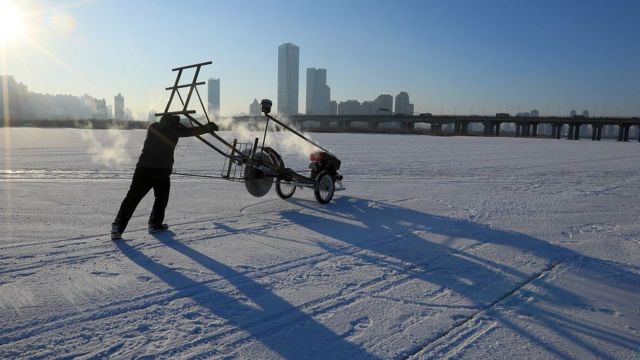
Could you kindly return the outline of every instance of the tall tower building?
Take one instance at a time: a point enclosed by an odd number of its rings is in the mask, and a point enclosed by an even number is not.
[[[117,120],[125,120],[125,113],[124,98],[119,92],[114,98],[114,118]]]
[[[291,43],[286,43],[279,46],[278,51],[278,89],[277,110],[279,114],[298,114],[299,71],[299,47]]]
[[[207,86],[208,86],[208,112],[210,116],[217,117],[220,115],[220,79],[209,78]]]
[[[326,69],[307,68],[306,101],[306,114],[329,114],[330,110],[330,89],[326,82],[327,74]]]

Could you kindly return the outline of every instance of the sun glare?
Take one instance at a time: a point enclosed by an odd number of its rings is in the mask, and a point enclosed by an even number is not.
[[[21,12],[12,1],[0,0],[0,46],[15,40],[25,35],[26,29],[22,13]]]

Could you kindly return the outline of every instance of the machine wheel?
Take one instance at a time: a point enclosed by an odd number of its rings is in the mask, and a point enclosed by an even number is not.
[[[319,203],[324,204],[330,202],[333,196],[335,188],[334,180],[330,173],[326,171],[323,171],[318,174],[316,181],[316,185],[314,189],[314,194],[316,199]]]
[[[287,199],[291,197],[295,193],[296,187],[296,186],[284,180],[278,179],[277,178],[275,188],[276,192],[280,198],[285,199]]]

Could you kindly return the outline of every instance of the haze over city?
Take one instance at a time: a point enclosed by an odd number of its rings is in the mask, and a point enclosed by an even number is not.
[[[530,3],[506,1],[358,1],[340,2],[240,1],[228,2],[185,1],[172,3],[111,1],[64,2],[44,1],[3,1],[2,8],[15,7],[21,19],[23,30],[13,36],[2,36],[0,48],[0,75],[10,75],[36,93],[81,95],[87,94],[113,105],[114,96],[121,92],[135,117],[145,119],[149,111],[161,109],[167,98],[164,88],[173,82],[172,67],[195,62],[213,60],[201,78],[220,78],[221,114],[247,113],[252,99],[271,98],[277,103],[278,46],[290,42],[300,47],[298,109],[305,112],[306,68],[325,68],[332,101],[372,100],[381,94],[409,93],[416,112],[472,114],[514,113],[538,108],[541,115],[556,114],[567,115],[572,110],[588,109],[591,115],[636,116],[640,113],[640,46],[637,41],[640,3],[632,1],[543,1]]]

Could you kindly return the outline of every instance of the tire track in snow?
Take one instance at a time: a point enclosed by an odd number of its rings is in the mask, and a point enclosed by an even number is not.
[[[290,309],[252,322],[241,324],[241,328],[237,327],[201,338],[189,343],[180,345],[162,352],[153,354],[153,356],[181,357],[185,352],[193,352],[196,348],[204,347],[208,350],[192,355],[198,358],[208,358],[214,356],[232,356],[233,353],[265,336],[274,336],[284,331],[288,331],[295,322],[308,317],[320,317],[340,310],[364,300],[383,294],[439,268],[442,263],[449,261],[443,258],[439,261],[429,262],[433,259],[438,259],[438,254],[434,254],[434,256],[426,261],[406,268],[401,261],[397,261],[396,268],[386,267],[394,271],[372,279],[360,285],[356,288],[348,287],[322,297],[314,299]],[[397,240],[391,239],[375,243],[371,249],[356,248],[353,252],[341,251],[340,255],[356,255],[361,252],[369,252],[377,247]],[[442,287],[425,300],[432,300],[441,296],[447,289]],[[457,251],[464,251],[482,246],[488,243],[475,243]],[[230,340],[234,336],[248,331],[252,330],[250,336],[241,338],[237,340]],[[211,350],[211,344],[220,343],[225,344],[226,351],[216,348]],[[274,322],[279,322],[275,327],[267,325]],[[265,329],[253,330],[261,327]],[[286,317],[290,317],[282,322]]]
[[[47,319],[40,319],[0,332],[0,344],[26,339],[69,326],[76,325],[86,322],[92,322],[124,315],[130,312],[144,310],[156,305],[168,304],[182,298],[198,296],[199,292],[191,292],[192,288],[196,288],[204,286],[214,286],[231,279],[220,278],[177,289],[168,289],[152,294],[146,294],[135,299],[121,300],[99,306],[97,309],[85,311],[81,313],[69,313],[60,315]],[[254,280],[283,273],[306,266],[311,266],[335,257],[336,253],[328,252],[314,255],[244,272],[234,277],[247,276]],[[296,311],[305,310],[319,307],[321,308],[312,312],[311,316],[318,316],[330,311],[335,311],[373,294],[367,295],[363,294],[335,304],[323,310],[320,305],[327,303],[344,296],[344,290],[313,300],[298,307]],[[413,279],[415,270],[424,264],[419,264],[407,268],[399,261],[396,267],[400,270],[395,277],[403,276],[381,288],[377,293],[382,293]],[[354,246],[348,246],[341,249],[340,255],[352,256],[398,240],[386,238],[371,245],[371,249],[365,249]],[[251,326],[258,326],[286,316],[295,310],[291,309],[287,312],[275,314],[251,324]],[[364,284],[359,288],[360,292],[388,280],[386,275]],[[474,243],[457,251],[466,251],[483,245],[486,243]],[[237,329],[230,329],[224,336],[232,336],[243,330]],[[194,346],[198,346],[199,342],[192,345],[185,344],[183,349],[176,351],[180,353]],[[206,343],[219,340],[221,335],[214,335]],[[200,307],[196,303],[188,307]],[[272,332],[271,328],[264,331]],[[387,266],[392,263],[388,261]]]
[[[424,269],[425,262],[409,267],[401,262],[386,261],[384,266],[389,268],[393,267],[401,270],[394,274],[387,274],[360,285],[354,292],[352,288],[346,288],[318,299],[314,299],[293,309],[270,316],[251,323],[244,327],[260,327],[301,311],[308,311],[308,316],[319,316],[344,308],[364,299],[381,294],[414,279],[417,274],[423,274],[437,268],[440,262],[430,264],[430,268]],[[13,335],[5,333],[0,339],[0,343],[28,338],[72,325],[78,325],[84,322],[113,318],[134,311],[144,310],[155,305],[168,304],[175,300],[198,295],[198,292],[190,293],[188,287],[177,289],[171,289],[125,301],[120,300],[110,304],[103,305],[86,316],[63,315],[44,322],[45,326],[41,326],[33,331],[22,332],[18,329],[9,329]],[[337,254],[330,252],[315,255],[245,272],[237,276],[248,276],[255,275],[251,279],[257,279],[326,261]],[[243,330],[231,329],[188,344],[184,344],[165,353],[167,355],[183,354],[191,349],[230,337],[236,336]],[[340,251],[340,255],[356,255],[362,252],[375,252],[375,248],[397,240],[385,238],[377,243],[367,245],[369,249],[353,246],[345,247]],[[231,352],[254,341],[249,337],[234,341],[224,342],[229,345]],[[486,244],[478,242],[456,250],[458,252],[467,251]],[[228,279],[218,279],[200,283],[197,287],[214,285]],[[283,331],[297,318],[285,320],[278,328]],[[262,334],[273,334],[275,329],[267,325]],[[26,324],[22,328],[29,328],[40,325],[42,322]],[[242,229],[237,233],[250,233],[251,229]],[[136,249],[152,248],[144,244]],[[188,222],[190,224],[208,222],[208,221]],[[370,290],[380,284],[384,285],[376,289]],[[190,240],[183,243],[192,243],[196,240]],[[157,243],[154,247],[165,246]],[[211,239],[210,235],[203,239]],[[282,226],[282,222],[275,225]],[[199,306],[194,304],[189,307]],[[21,334],[15,334],[16,330]]]
[[[507,292],[487,306],[481,309],[472,315],[457,322],[450,328],[422,347],[407,355],[407,358],[415,359],[446,358],[454,356],[467,346],[471,344],[480,337],[493,329],[497,325],[497,321],[487,321],[483,322],[482,319],[488,312],[498,304],[509,298],[521,289],[537,279],[542,279],[558,267],[562,263],[559,261],[554,261],[540,271],[532,275],[527,279],[511,290]]]
[[[4,274],[36,269],[42,268],[57,264],[59,260],[61,264],[75,264],[84,262],[82,261],[74,261],[70,259],[84,259],[89,260],[109,254],[116,253],[119,251],[113,249],[109,234],[99,234],[67,239],[57,240],[45,242],[24,244],[13,246],[0,247],[0,251],[10,249],[32,247],[40,247],[47,245],[65,242],[64,246],[70,248],[65,251],[56,251],[40,254],[32,254],[22,258],[32,260],[27,263],[22,262],[20,267],[11,268],[10,264],[2,263],[4,261],[15,261],[16,259],[7,257],[0,260],[0,275]],[[181,241],[188,245],[202,240],[206,240],[233,235],[239,233],[247,233],[249,234],[278,227],[292,226],[294,223],[283,223],[278,221],[247,228],[234,232],[223,231],[222,233]],[[236,215],[227,217],[178,223],[173,226],[193,225],[225,220],[242,219],[248,216],[263,215],[281,211],[276,210],[248,215]],[[152,249],[166,246],[164,244],[155,242],[144,242],[133,247],[137,250]],[[73,246],[86,244],[88,240],[99,240],[98,244],[82,247]],[[146,232],[148,229],[136,228],[126,233],[137,233]],[[53,255],[65,255],[60,257],[44,260],[42,259]],[[75,256],[68,256],[72,253],[78,253],[81,252],[81,255]],[[68,257],[70,260],[60,260],[61,257]],[[99,251],[95,252],[86,252],[94,249]],[[66,243],[69,241],[79,241],[72,243]]]

